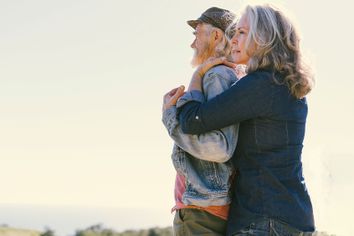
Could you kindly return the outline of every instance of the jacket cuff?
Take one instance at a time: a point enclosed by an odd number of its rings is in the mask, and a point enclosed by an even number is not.
[[[181,96],[177,102],[176,107],[179,108],[186,104],[187,103],[191,101],[195,101],[203,103],[205,100],[204,96],[202,92],[197,90],[193,90],[189,92],[186,92],[182,97]]]
[[[176,117],[177,111],[176,106],[171,106],[171,107],[163,111],[162,121],[166,128],[167,128],[169,132],[170,130],[177,120]]]

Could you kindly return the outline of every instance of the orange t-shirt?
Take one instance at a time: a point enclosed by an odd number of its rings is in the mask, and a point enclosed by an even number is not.
[[[227,220],[230,205],[216,206],[212,206],[204,207],[192,205],[184,205],[182,201],[182,197],[184,192],[185,192],[185,177],[182,175],[177,173],[175,183],[175,199],[176,205],[172,208],[172,212],[179,209],[188,208],[198,209],[207,211],[209,213],[219,217],[225,220]]]

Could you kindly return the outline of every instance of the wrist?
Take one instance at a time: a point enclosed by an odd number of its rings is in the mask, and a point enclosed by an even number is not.
[[[162,108],[163,113],[164,112],[173,106],[174,106],[174,105],[170,103],[168,104],[164,104]]]

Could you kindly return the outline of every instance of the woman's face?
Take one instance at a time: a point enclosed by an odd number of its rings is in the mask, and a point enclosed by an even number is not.
[[[249,23],[246,15],[244,14],[238,22],[236,28],[236,32],[233,37],[231,41],[232,57],[235,63],[238,64],[247,64],[249,59],[249,55],[247,54],[246,41],[249,31]]]

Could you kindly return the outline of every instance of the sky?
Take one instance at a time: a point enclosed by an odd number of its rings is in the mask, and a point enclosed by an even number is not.
[[[332,2],[296,0],[292,1],[182,0],[178,1],[160,0],[143,1],[97,0],[65,0],[57,1],[29,0],[0,1],[0,187],[0,205],[31,205],[97,207],[156,209],[166,213],[160,219],[171,218],[170,209],[173,204],[174,171],[170,158],[172,143],[161,121],[162,96],[169,90],[182,84],[187,85],[193,70],[189,64],[194,51],[189,47],[193,40],[192,29],[186,24],[186,20],[195,19],[210,6],[218,6],[239,12],[245,4],[270,3],[286,8],[301,32],[304,55],[313,69],[317,84],[308,97],[309,111],[303,154],[304,172],[309,191],[313,202],[318,229],[342,236],[354,235],[354,227],[351,221],[354,193],[354,173],[351,169],[354,163],[354,123],[354,83],[350,71],[353,66],[354,36],[351,24],[354,20],[350,1],[340,0]]]

